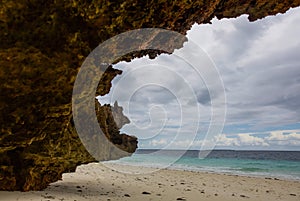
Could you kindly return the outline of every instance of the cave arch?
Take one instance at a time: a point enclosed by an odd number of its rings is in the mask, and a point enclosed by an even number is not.
[[[100,43],[113,36],[129,30],[148,27],[164,28],[185,34],[195,22],[200,23],[209,23],[213,17],[224,18],[236,17],[242,14],[249,14],[249,20],[253,21],[269,15],[286,12],[289,8],[299,6],[300,2],[296,0],[279,2],[274,0],[244,1],[235,0],[191,1],[167,1],[155,3],[151,1],[120,1],[113,3],[109,1],[96,0],[89,4],[82,0],[56,1],[40,1],[24,0],[20,1],[7,0],[0,2],[0,76],[1,82],[0,89],[1,93],[0,104],[1,111],[0,122],[1,127],[0,144],[0,190],[40,190],[44,188],[50,183],[61,179],[62,173],[74,171],[77,165],[96,161],[83,147],[77,135],[72,122],[71,101],[72,89],[79,67],[88,53]],[[22,164],[19,168],[14,164]],[[21,168],[21,172],[16,172]]]

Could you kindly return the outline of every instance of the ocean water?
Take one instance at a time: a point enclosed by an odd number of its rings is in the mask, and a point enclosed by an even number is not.
[[[210,172],[221,173],[239,175],[256,176],[278,178],[296,180],[300,180],[300,151],[244,151],[222,150],[214,150],[210,152],[207,151],[201,152],[194,150],[185,151],[175,150],[139,150],[131,156],[112,162],[114,163],[138,166],[187,170],[193,171]]]

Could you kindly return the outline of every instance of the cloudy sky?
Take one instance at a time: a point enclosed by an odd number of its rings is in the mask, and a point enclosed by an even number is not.
[[[198,149],[205,148],[271,150],[300,150],[300,25],[300,9],[292,9],[285,14],[280,14],[250,23],[246,15],[233,19],[212,20],[212,24],[202,25],[195,24],[188,33],[189,41],[180,50],[176,50],[173,55],[161,55],[152,61],[146,57],[135,59],[131,63],[123,62],[119,63],[113,67],[123,70],[123,74],[113,79],[113,86],[109,94],[99,99],[101,103],[113,103],[116,99],[124,109],[125,115],[129,117],[131,123],[123,127],[121,131],[137,136],[139,140],[139,148],[151,148]]]

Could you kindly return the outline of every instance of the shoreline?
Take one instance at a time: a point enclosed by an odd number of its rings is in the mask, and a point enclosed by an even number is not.
[[[197,169],[189,168],[191,169],[185,169],[178,167],[170,167],[172,166],[164,167],[148,166],[144,166],[136,164],[122,163],[110,161],[106,162],[102,162],[101,164],[107,165],[106,164],[110,165],[123,166],[140,168],[149,169],[155,169],[156,171],[163,170],[168,170],[183,171],[187,171],[195,173],[216,174],[230,176],[235,176],[246,177],[257,178],[275,180],[294,181],[300,182],[300,178],[294,178],[290,175],[271,174],[267,175],[259,174],[255,174],[258,172],[253,172],[253,174],[248,174],[245,172],[240,172],[240,174],[236,172],[231,171],[233,172],[226,171],[222,172],[205,170]]]
[[[157,169],[145,167],[140,167],[108,163],[104,165],[100,163],[91,163],[91,164],[79,166],[75,173],[70,173],[64,174],[62,180],[51,184],[49,187],[42,191],[28,192],[12,192],[0,191],[0,196],[1,200],[8,201],[22,200],[27,201],[31,200],[34,201],[75,201],[88,200],[86,201],[109,200],[164,200],[189,200],[196,201],[200,200],[215,201],[247,200],[251,201],[262,200],[273,200],[296,201],[300,200],[300,181],[287,180],[263,178],[247,176],[229,175],[221,173],[197,172],[187,170]],[[148,174],[127,174],[116,171],[116,169],[129,172],[148,171]]]

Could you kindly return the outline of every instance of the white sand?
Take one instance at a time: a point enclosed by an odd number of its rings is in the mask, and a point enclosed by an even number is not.
[[[229,175],[173,170],[163,170],[155,171],[155,169],[109,164],[104,165],[94,163],[92,164],[80,166],[75,173],[63,174],[63,180],[52,184],[44,191],[36,192],[0,192],[0,201],[14,201],[18,200],[23,201],[82,201],[86,200],[90,201],[123,200],[135,200],[139,201],[150,200],[161,200],[165,201],[172,200],[184,200],[199,201],[197,200],[228,201],[242,200],[249,201],[273,201],[277,200],[290,201],[300,201],[300,181],[290,181],[259,178]],[[124,171],[144,171],[153,173],[141,174],[126,174],[113,170],[118,169]]]

